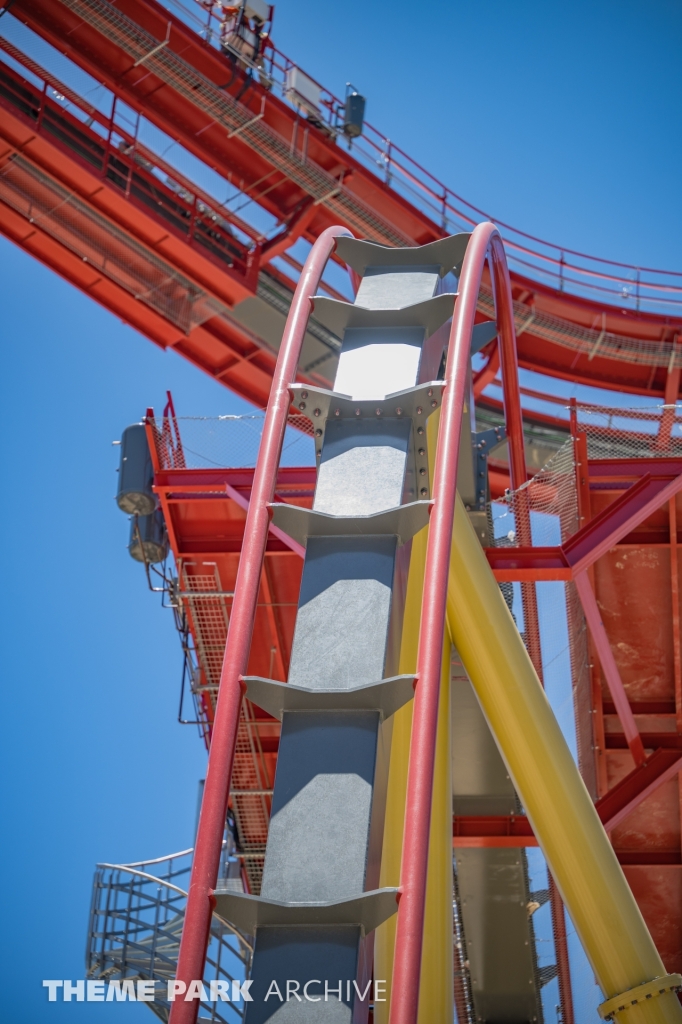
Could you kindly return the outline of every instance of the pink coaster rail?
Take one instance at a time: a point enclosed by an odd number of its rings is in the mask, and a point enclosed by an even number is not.
[[[209,754],[207,773],[194,855],[176,977],[188,986],[193,979],[203,979],[211,918],[214,905],[213,891],[217,882],[242,697],[240,677],[246,673],[270,520],[268,504],[273,501],[278,468],[291,400],[288,387],[296,380],[297,367],[311,306],[309,301],[316,292],[337,237],[351,234],[345,227],[335,226],[324,230],[311,249],[298,282],[282,340],[265,417],[263,432],[245,526],[244,539],[235,586],[233,606],[221,675],[218,700]],[[187,1002],[181,997],[171,1004],[170,1024],[195,1024],[199,1005],[196,999]]]
[[[436,452],[433,489],[433,507],[430,519],[419,641],[417,673],[408,775],[404,834],[392,992],[400,995],[391,1001],[390,1024],[416,1024],[418,1011],[433,779],[449,567],[455,507],[460,434],[468,364],[477,300],[485,263],[488,259],[494,287],[505,396],[505,413],[510,439],[509,446],[513,480],[526,480],[511,287],[502,240],[495,225],[489,222],[478,225],[471,235],[463,265],[449,342],[444,393]]]

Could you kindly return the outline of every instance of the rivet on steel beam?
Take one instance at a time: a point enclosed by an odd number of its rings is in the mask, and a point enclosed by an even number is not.
[[[382,412],[380,408],[376,409],[376,414],[378,417],[382,415]]]
[[[300,402],[299,404],[299,408],[301,411],[305,410],[306,406],[306,403],[304,402]]]
[[[334,410],[334,414],[337,418],[338,417],[341,415],[341,410],[337,408],[338,409]]]
[[[319,428],[318,427],[315,431],[315,436],[320,437],[322,434],[322,430]]]
[[[422,407],[420,406],[418,406],[415,411],[417,415],[422,415],[423,411]]]
[[[438,404],[436,400],[434,399],[430,402],[432,408],[436,408]]]
[[[425,450],[424,448],[420,448],[418,449],[418,453],[420,456],[424,456],[425,454]]]
[[[307,391],[303,391],[301,392],[301,396],[303,399],[307,399],[308,395],[308,393]]]
[[[422,435],[424,434],[424,428],[420,426],[417,429],[417,434],[421,436]]]
[[[421,476],[425,476],[426,474],[426,469],[423,467],[421,467],[419,471],[419,473]]]
[[[397,407],[395,411],[397,416],[401,416],[403,412],[402,408],[401,407]]]
[[[313,414],[315,417],[319,417],[321,414],[321,410],[318,408],[317,408],[313,410]]]
[[[431,388],[430,387],[427,391],[427,395],[430,399],[433,395],[433,389]]]
[[[359,408],[358,407],[355,411],[355,413],[356,417],[362,416],[361,415],[361,409]]]
[[[420,493],[422,497],[426,497],[427,493],[427,489],[424,487],[422,489],[421,487]]]

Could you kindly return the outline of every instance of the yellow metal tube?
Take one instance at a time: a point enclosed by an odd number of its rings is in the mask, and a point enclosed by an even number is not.
[[[455,517],[449,581],[447,614],[450,633],[465,666],[512,779],[606,999],[608,999],[667,973],[578,771],[459,497]],[[614,1018],[623,1024],[682,1024],[682,1007],[672,991],[615,1011]]]
[[[424,940],[418,1024],[453,1021],[452,880],[452,816],[450,730],[450,639],[446,636],[440,701],[429,852]],[[384,886],[399,886],[412,715],[412,702],[393,715],[393,725],[380,884]],[[415,536],[412,543],[402,634],[399,671],[405,673],[415,672],[428,527]],[[386,980],[386,1001],[375,1003],[374,1016],[375,1024],[387,1024],[389,1017],[396,921],[394,916],[377,929],[375,937],[375,979]]]

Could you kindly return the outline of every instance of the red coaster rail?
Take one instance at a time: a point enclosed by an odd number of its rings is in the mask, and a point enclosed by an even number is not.
[[[268,504],[273,501],[279,461],[291,402],[288,388],[295,381],[297,365],[310,312],[310,300],[317,291],[323,271],[338,236],[351,234],[345,227],[333,226],[324,231],[311,250],[297,285],[279,353],[268,403],[244,534],[244,539],[235,588],[233,606],[222,671],[188,896],[176,978],[187,984],[203,977],[213,902],[212,894],[217,881],[242,696],[240,677],[246,672],[251,643],[270,519]],[[172,1004],[170,1024],[195,1024],[199,1002],[179,1000]]]
[[[417,1024],[434,766],[448,579],[456,496],[458,460],[466,380],[478,296],[486,258],[489,262],[497,303],[497,319],[505,389],[505,410],[510,440],[512,479],[525,480],[525,462],[516,359],[516,349],[510,280],[502,241],[495,225],[489,222],[477,226],[471,235],[463,265],[449,340],[444,393],[434,467],[433,504],[430,518],[419,642],[405,817],[410,826],[404,833],[392,993],[401,993],[391,1001],[390,1024]]]

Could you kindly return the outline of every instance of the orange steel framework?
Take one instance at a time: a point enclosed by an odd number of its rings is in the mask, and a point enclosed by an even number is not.
[[[180,141],[190,153],[223,173],[278,220],[282,229],[270,240],[219,204],[121,127],[3,39],[0,48],[27,72],[3,65],[0,95],[0,231],[162,347],[171,347],[236,392],[263,408],[271,388],[277,353],[231,313],[237,303],[257,294],[262,271],[291,293],[295,281],[271,263],[299,238],[312,242],[335,222],[382,244],[423,244],[449,233],[440,223],[341,147],[329,132],[308,122],[272,92],[235,70],[209,42],[152,0],[15,0],[10,12],[110,89],[114,97]],[[680,831],[682,748],[682,670],[678,555],[682,458],[588,458],[586,438],[577,420],[535,412],[535,421],[569,428],[574,444],[581,529],[559,548],[532,547],[527,534],[519,547],[486,550],[497,580],[524,583],[524,609],[532,618],[535,581],[576,581],[592,642],[592,706],[598,786],[597,808],[668,970],[682,970],[682,851]],[[490,466],[493,493],[527,480],[515,360],[519,366],[575,381],[661,398],[672,407],[679,397],[682,326],[678,281],[658,276],[658,312],[615,303],[625,270],[601,264],[590,270],[600,300],[570,290],[587,265],[578,253],[542,257],[556,266],[553,287],[537,274],[538,239],[515,241],[522,271],[512,270],[502,339],[516,336],[516,353],[493,341],[473,386],[477,397],[491,408],[497,403],[482,392],[502,374],[511,463]],[[150,416],[155,481],[177,563],[186,565],[186,590],[199,590],[200,565],[214,561],[225,593],[234,589],[244,535],[244,505],[252,498],[253,472],[240,470],[195,470],[162,462]],[[271,658],[286,679],[301,560],[279,537],[267,535],[262,569],[254,582],[255,638],[248,661],[249,673],[272,676]],[[246,823],[255,821],[254,800],[263,810],[254,851],[266,829],[280,724],[251,707],[234,727],[259,754],[261,774],[232,778]],[[456,818],[453,823],[453,846],[528,846],[537,844],[526,818]],[[131,281],[164,273],[173,283],[166,305],[141,300],[128,280],[114,279],[98,266],[98,254],[117,246]],[[274,494],[309,507],[314,485],[314,469],[279,469]],[[36,217],[9,198],[22,194],[53,211],[60,196],[69,199],[61,220]],[[202,694],[207,743],[214,726],[215,703],[209,687]],[[491,281],[484,273],[479,316],[491,310]],[[431,185],[446,218],[457,198]],[[425,183],[394,146],[388,160]],[[673,411],[660,416],[661,448],[671,432]],[[88,236],[90,258],[83,258],[72,239]],[[528,397],[564,403],[521,388]],[[77,117],[53,93],[68,97]],[[152,172],[157,169],[175,184],[172,188]],[[295,274],[301,266],[286,256]]]
[[[114,199],[110,182],[93,181],[92,165],[38,119],[18,124],[3,102],[3,163],[20,154],[99,212],[154,251],[158,251],[188,279],[230,305],[245,294],[252,294],[258,271],[300,237],[313,241],[331,222],[347,223],[357,234],[385,244],[423,244],[449,233],[432,216],[439,196],[441,218],[469,224],[481,217],[391,145],[385,181],[339,146],[331,133],[303,120],[294,109],[258,82],[236,71],[221,52],[154,0],[123,0],[114,6],[105,0],[15,0],[10,12],[110,89],[114,96],[161,128],[210,167],[214,167],[275,217],[283,228],[268,241],[239,223],[253,243],[228,273],[222,264],[221,273],[181,251],[188,238],[167,215],[136,226],[141,203],[129,194]],[[678,277],[659,272],[647,294],[644,270],[597,262],[565,250],[552,252],[544,244],[518,231],[513,235],[520,268],[511,275],[517,325],[519,365],[572,380],[615,387],[632,393],[663,394],[677,372],[674,354],[681,335],[680,301],[682,290]],[[270,377],[273,364],[243,329],[211,318],[183,333],[99,276],[80,265],[36,223],[27,232],[26,221],[2,207],[2,231],[160,344],[173,347],[235,389],[264,407],[268,389],[255,367]],[[390,187],[401,173],[428,202],[424,209]],[[494,376],[498,355],[491,349],[487,377]],[[586,285],[595,299],[575,293],[577,284]],[[621,297],[624,290],[634,296],[629,308]]]

